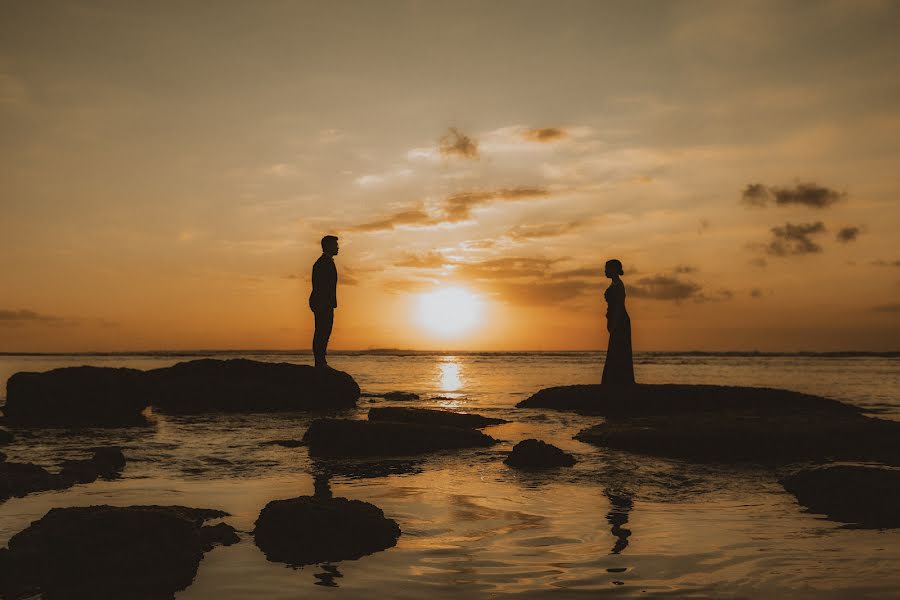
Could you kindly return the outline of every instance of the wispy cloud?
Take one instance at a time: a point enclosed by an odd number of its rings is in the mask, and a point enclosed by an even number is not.
[[[673,276],[663,275],[655,275],[639,279],[626,287],[628,294],[637,298],[670,301],[680,301],[696,297],[700,292],[702,288],[700,284]]]
[[[0,325],[19,325],[27,323],[50,324],[61,324],[65,322],[65,319],[59,317],[48,315],[25,309],[11,310],[0,309]]]
[[[888,267],[900,267],[900,260],[887,261],[882,259],[878,259],[870,262],[871,266]]]
[[[562,236],[583,229],[593,221],[592,219],[581,219],[581,220],[559,223],[527,224],[518,225],[510,229],[505,235],[510,239],[514,241],[523,241],[528,240]]]
[[[789,256],[802,255],[822,252],[822,247],[811,239],[811,236],[824,233],[826,229],[822,221],[798,224],[787,223],[783,226],[771,228],[773,238],[766,248],[767,253],[776,256]]]
[[[470,219],[473,209],[499,202],[525,200],[546,197],[551,193],[548,189],[540,187],[515,187],[457,193],[444,198],[432,212],[426,211],[422,203],[416,207],[398,211],[380,218],[348,228],[347,231],[368,232],[390,230],[400,226],[410,226],[423,227],[463,222]]]
[[[836,237],[837,241],[844,243],[855,241],[863,231],[860,226],[848,226],[847,227],[843,227],[837,232]]]
[[[900,303],[892,303],[890,304],[881,305],[873,307],[873,311],[883,313],[900,313]]]
[[[785,187],[767,186],[761,183],[751,183],[744,188],[741,199],[745,205],[757,207],[766,207],[772,199],[779,206],[799,205],[814,208],[826,208],[846,197],[846,193],[811,182],[807,182]]]
[[[446,157],[451,157],[455,156],[467,159],[477,159],[479,155],[477,141],[463,133],[455,127],[451,127],[448,132],[440,140],[439,148],[442,155]]]
[[[549,127],[545,128],[527,128],[523,130],[521,135],[525,140],[534,142],[545,143],[558,141],[566,138],[569,134],[565,129],[554,127]]]

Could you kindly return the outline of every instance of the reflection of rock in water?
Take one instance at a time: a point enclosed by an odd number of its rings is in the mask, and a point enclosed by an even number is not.
[[[614,491],[607,489],[604,493],[610,502],[610,509],[606,516],[607,520],[611,526],[611,533],[616,537],[616,541],[610,553],[613,554],[619,554],[627,547],[629,543],[628,539],[632,534],[631,530],[623,527],[628,521],[629,514],[633,507],[633,501],[630,493],[616,490]]]
[[[339,587],[335,579],[343,577],[343,576],[335,565],[323,564],[318,566],[324,571],[313,575],[317,580],[314,585],[330,587]]]

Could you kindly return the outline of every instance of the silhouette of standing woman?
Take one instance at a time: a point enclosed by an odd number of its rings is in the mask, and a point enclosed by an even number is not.
[[[608,306],[606,315],[609,338],[608,348],[602,378],[602,384],[631,384],[635,382],[633,369],[630,319],[625,307],[625,289],[620,277],[624,274],[621,262],[615,258],[605,263],[605,276],[613,281],[605,292],[604,296]]]

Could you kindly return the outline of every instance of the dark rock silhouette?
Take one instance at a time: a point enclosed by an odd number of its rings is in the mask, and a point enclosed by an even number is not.
[[[316,369],[310,366],[236,359],[227,360],[201,359],[145,372],[129,369],[90,367],[72,367],[40,373],[17,373],[8,380],[5,412],[7,423],[17,426],[61,426],[65,427],[126,426],[147,424],[142,412],[152,402],[154,409],[169,413],[190,414],[209,412],[258,412],[337,409],[354,406],[359,396],[359,387],[349,374],[332,369]]]
[[[58,475],[51,473],[42,467],[28,463],[8,462],[4,460],[0,464],[0,503],[12,497],[22,497],[31,493],[51,490],[63,487]]]
[[[184,589],[192,583],[203,554],[218,543],[231,544],[236,539],[230,527],[202,528],[203,521],[228,515],[221,511],[174,506],[140,506],[120,507],[102,506],[55,508],[10,539],[9,548],[0,559],[0,578],[3,595],[10,598],[39,591],[46,598],[173,598],[176,591]]]
[[[525,469],[535,469],[571,466],[577,462],[574,457],[555,446],[536,439],[528,439],[518,442],[504,461],[508,466]]]
[[[14,434],[8,430],[4,428],[0,428],[0,444],[7,444],[11,443],[14,439]]]
[[[32,464],[0,461],[0,503],[11,497],[22,497],[31,493],[68,488],[78,483],[90,483],[99,478],[111,479],[117,477],[126,464],[124,455],[119,447],[95,448],[93,456],[89,459],[63,460],[59,474],[51,473],[42,467]]]
[[[413,423],[470,429],[478,429],[493,425],[508,423],[503,419],[485,417],[477,414],[465,413],[457,413],[449,411],[430,409],[393,407],[370,408],[368,415],[369,421],[383,421]]]
[[[322,496],[306,496],[269,502],[262,510],[257,520],[253,534],[257,545],[271,562],[280,562],[295,566],[356,559],[394,546],[401,533],[400,526],[393,520],[385,517],[383,511],[367,502]]]
[[[366,395],[370,397],[379,397],[389,401],[412,401],[419,400],[420,396],[415,393],[403,391],[392,391],[381,394],[371,393]]]
[[[142,425],[147,423],[141,412],[149,405],[149,398],[143,385],[144,373],[135,369],[81,366],[56,369],[44,373],[20,372],[11,376],[7,383],[7,400],[4,409],[7,423],[16,426],[125,426]]]
[[[308,444],[310,456],[330,457],[347,456],[370,456],[415,455],[437,450],[473,447],[487,447],[498,441],[476,430],[420,424],[336,419],[319,419],[311,423],[303,439]]]
[[[515,406],[519,408],[545,408],[576,412],[587,415],[600,415],[608,417],[627,417],[675,415],[704,412],[721,413],[725,412],[772,416],[781,415],[804,415],[821,414],[841,416],[859,415],[861,410],[834,400],[782,389],[688,384],[636,384],[625,386],[579,385],[545,388]]]
[[[278,440],[273,440],[261,443],[261,445],[275,445],[288,448],[294,448],[303,446],[306,444],[302,440],[288,439],[280,439]]]
[[[5,453],[1,452],[0,453],[0,462],[5,462],[7,457]]]
[[[779,465],[802,461],[861,460],[900,464],[900,446],[895,441],[900,438],[900,423],[863,417],[782,415],[762,416],[734,413],[673,416],[609,419],[604,423],[582,431],[574,437],[578,440],[600,446],[647,454],[711,463],[733,463],[748,462],[766,465]]]
[[[807,507],[811,512],[825,514],[830,519],[867,528],[900,528],[900,470],[865,466],[837,465],[800,471],[783,479],[782,483],[786,490],[795,496],[800,504]]]
[[[359,398],[360,388],[349,374],[332,369],[319,369],[306,365],[260,362],[243,359],[220,360],[204,359],[180,363],[171,367],[147,372],[150,388],[153,392],[153,408],[162,412],[182,414],[213,412],[258,412],[331,409],[353,407]]]
[[[90,483],[95,481],[99,478],[110,479],[117,477],[127,463],[120,447],[109,447],[96,449],[91,459],[69,460],[62,462],[59,477],[66,487],[78,483]]]

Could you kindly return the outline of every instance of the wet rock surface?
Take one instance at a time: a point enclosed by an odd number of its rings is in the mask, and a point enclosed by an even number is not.
[[[93,482],[100,478],[111,479],[116,478],[125,466],[125,458],[120,448],[116,447],[94,449],[92,458],[86,459],[66,460],[61,463],[59,473],[52,473],[37,465],[27,463],[5,462],[5,455],[0,463],[0,503],[12,497],[22,497],[31,493],[68,488],[76,484]]]
[[[7,424],[14,426],[98,426],[105,427],[141,425],[147,423],[141,412],[149,405],[149,398],[143,385],[143,372],[134,369],[81,366],[56,369],[42,373],[28,372],[15,373],[7,380],[7,400],[4,410]]]
[[[498,441],[476,430],[420,424],[338,419],[319,419],[312,422],[303,438],[309,449],[310,456],[329,457],[354,456],[399,456],[420,454],[438,450],[474,447],[487,447]]]
[[[286,563],[293,566],[356,559],[394,546],[401,533],[400,526],[393,520],[385,517],[383,511],[374,505],[362,501],[318,496],[303,496],[295,498],[270,502],[262,509],[255,526],[254,535],[256,543],[270,561]]]
[[[707,412],[773,416],[778,415],[806,415],[853,416],[860,415],[860,409],[826,398],[780,389],[727,386],[676,384],[636,384],[627,386],[579,385],[545,388],[515,406],[519,408],[544,408],[573,411],[587,415],[600,415],[612,418],[674,416]]]
[[[132,369],[95,367],[70,367],[41,373],[19,372],[10,377],[7,385],[6,422],[13,426],[108,427],[143,425],[148,422],[141,412],[151,403],[155,410],[177,414],[327,410],[353,407],[359,397],[359,387],[349,374],[332,369],[317,369],[311,366],[236,359],[224,360],[202,359],[179,363],[173,366],[144,372]]]
[[[368,415],[369,421],[385,421],[403,423],[413,423],[470,429],[478,429],[493,425],[508,423],[503,419],[485,417],[477,414],[463,413],[432,409],[391,407],[370,408]]]
[[[824,514],[830,519],[867,528],[900,528],[900,470],[865,466],[838,465],[800,471],[783,479],[782,484],[786,490],[794,495],[800,504],[808,508],[810,512]]]
[[[311,366],[286,363],[271,363],[240,359],[223,360],[203,359],[181,363],[167,368],[147,372],[149,386],[153,393],[153,408],[164,412],[180,414],[191,414],[209,412],[256,412],[339,409],[355,406],[360,394],[359,387],[349,374],[333,369],[317,369]]]
[[[203,528],[203,521],[228,516],[222,511],[174,506],[141,506],[119,507],[102,505],[86,507],[55,508],[10,539],[8,549],[0,558],[0,579],[4,597],[14,598],[24,594],[39,592],[46,598],[173,598],[176,591],[184,589],[192,583],[204,553],[217,543],[232,543],[237,537],[227,537],[225,528]]]
[[[748,462],[766,465],[777,465],[805,461],[858,460],[900,464],[900,423],[859,416],[844,417],[802,416],[761,416],[710,413],[692,415],[613,419],[582,431],[574,437],[578,440],[600,446],[641,453],[711,463],[735,463]]]
[[[555,446],[536,439],[528,439],[518,442],[504,461],[508,466],[524,469],[537,469],[572,466],[577,462],[574,457]]]

